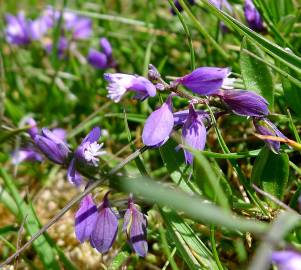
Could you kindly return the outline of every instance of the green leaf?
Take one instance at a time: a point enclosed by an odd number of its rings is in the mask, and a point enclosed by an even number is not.
[[[240,57],[240,63],[241,71],[243,79],[246,89],[251,90],[257,93],[265,98],[269,102],[271,109],[273,106],[274,99],[273,92],[273,88],[274,90],[273,84],[272,75],[270,70],[268,66],[264,63],[254,58],[250,55],[245,52],[244,50],[250,51],[261,58],[264,58],[262,51],[256,46],[247,40],[247,38],[244,38],[242,43]]]
[[[200,194],[201,193],[197,186],[196,186],[190,181],[188,181],[190,177],[191,170],[191,166],[187,166],[184,161],[183,150],[177,151],[175,149],[177,146],[176,142],[170,139],[159,149],[162,159],[169,173],[172,180],[183,190],[187,192],[191,192],[192,191]]]
[[[121,269],[121,267],[126,261],[130,256],[130,252],[124,249],[116,255],[111,263],[108,268],[108,270],[116,270]]]
[[[301,105],[300,107],[301,101],[301,88],[295,85],[289,80],[284,76],[281,76],[281,80],[284,94],[286,102],[288,106],[288,107],[292,109],[296,115],[301,116]],[[281,69],[297,78],[297,74],[295,74],[295,72],[291,70],[287,67],[282,64],[280,65]]]
[[[269,193],[282,201],[284,194],[288,181],[289,171],[289,159],[287,153],[277,154],[273,153],[268,147],[264,147],[256,159],[253,168],[251,177],[251,181],[262,188],[265,191]],[[266,199],[270,205],[275,206],[273,202],[266,198]]]
[[[228,191],[231,195],[231,189],[228,184],[225,180],[222,175],[218,176],[207,159],[207,158],[203,156],[201,152],[196,153],[195,151],[195,156],[193,166],[193,172],[195,181],[200,188],[203,192],[203,194],[212,200],[218,202],[222,207],[226,209],[230,209],[228,197],[226,195],[224,191]]]
[[[219,269],[215,261],[211,252],[201,240],[189,225],[175,212],[167,208],[162,208],[160,211],[162,217],[173,240],[174,240],[177,250],[181,255],[190,269]]]
[[[218,9],[212,3],[207,0],[201,0],[207,8],[228,26],[242,35],[247,37],[251,40],[255,42],[261,48],[266,52],[276,59],[277,59],[286,65],[292,68],[299,73],[301,73],[301,58],[293,53],[289,52],[283,48],[269,40],[257,33],[247,27],[247,26],[235,19],[225,12]]]
[[[225,227],[232,230],[238,230],[244,232],[248,231],[257,234],[263,233],[266,229],[266,224],[257,220],[254,221],[233,215],[227,211],[203,199],[163,185],[157,182],[144,177],[132,178],[127,178],[127,179],[115,176],[110,178],[110,183],[113,188],[127,192],[132,193],[137,196],[142,196],[144,200],[150,203],[155,203],[161,206],[167,206],[176,211],[182,212],[186,215],[191,218],[207,224],[212,224]]]

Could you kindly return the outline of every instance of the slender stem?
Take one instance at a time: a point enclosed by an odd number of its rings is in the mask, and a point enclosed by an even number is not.
[[[185,32],[188,39],[190,51],[191,63],[191,69],[194,70],[195,68],[195,56],[194,52],[192,39],[191,34],[189,30],[189,29],[185,23],[184,19],[182,15],[176,7],[173,1],[172,0],[168,0],[170,4],[176,13],[179,19],[180,20]]]
[[[210,241],[211,243],[213,256],[215,260],[219,270],[224,270],[224,269],[220,261],[218,253],[216,248],[215,235],[215,227],[216,226],[212,225],[210,227]]]
[[[186,4],[184,0],[179,0],[179,2],[187,14],[193,22],[196,27],[199,31],[205,38],[205,39],[209,41],[216,50],[226,59],[230,58],[229,57],[229,56],[221,46],[216,42],[214,38],[211,37],[211,36],[192,13],[189,8]]]

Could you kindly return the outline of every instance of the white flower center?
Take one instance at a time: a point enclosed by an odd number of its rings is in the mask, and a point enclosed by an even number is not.
[[[116,83],[111,83],[109,87],[108,88],[108,97],[114,101],[115,103],[119,102],[121,98],[127,90],[120,82],[114,82]]]
[[[103,143],[99,144],[96,142],[91,143],[93,144],[88,144],[85,148],[84,155],[85,159],[89,162],[92,162],[95,167],[99,166],[98,165],[99,159],[98,157],[105,154],[105,151],[102,151],[101,149],[103,145]]]
[[[225,78],[223,82],[222,88],[225,89],[232,89],[234,88],[234,84],[236,80],[235,78]]]

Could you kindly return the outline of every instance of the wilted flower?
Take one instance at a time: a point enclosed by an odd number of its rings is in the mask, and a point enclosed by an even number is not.
[[[115,212],[110,207],[109,201],[107,197],[108,197],[109,191],[104,197],[102,204],[99,207],[97,215],[95,224],[90,237],[90,241],[91,245],[95,248],[101,253],[106,253],[110,249],[114,242],[116,238],[118,230],[118,218]]]
[[[233,80],[235,79],[229,79],[228,77],[231,73],[229,68],[205,67],[201,67],[196,69],[191,73],[182,77],[177,79],[175,82],[183,85],[199,95],[209,95],[216,94],[220,88],[232,88]]]
[[[123,231],[126,232],[128,240],[130,244],[133,249],[139,256],[144,257],[146,256],[148,251],[147,236],[147,230],[146,232],[147,224],[147,220],[144,214],[139,211],[133,201],[132,197],[130,197],[128,201],[128,207],[124,217]]]
[[[116,66],[116,62],[114,60],[112,56],[112,48],[109,42],[106,38],[101,38],[99,43],[102,50],[102,52],[92,49],[89,50],[89,53],[87,58],[89,63],[93,66],[98,69],[104,69]]]
[[[174,119],[172,111],[172,95],[170,95],[160,108],[151,113],[151,114],[146,121],[143,131],[142,136],[143,143],[148,146],[159,146],[163,144],[163,143],[167,141],[173,129],[174,123]]]
[[[74,184],[79,185],[81,181],[81,178],[78,171],[87,172],[94,172],[97,167],[98,167],[99,157],[106,153],[102,149],[103,143],[99,144],[96,142],[100,139],[101,131],[99,127],[94,127],[90,132],[83,140],[79,146],[76,150],[73,158],[70,163],[68,168],[67,175],[69,181]]]
[[[265,118],[254,118],[253,121],[257,134],[258,133],[262,135],[273,136],[284,138],[286,138],[278,129],[272,122]],[[266,139],[265,141],[267,145],[273,152],[278,153],[279,153],[280,147],[280,142]]]
[[[118,73],[113,74],[106,73],[104,76],[105,80],[109,82],[109,85],[107,86],[108,92],[108,97],[115,102],[119,102],[124,94],[128,91],[133,91],[136,93],[135,98],[143,100],[150,96],[152,97],[156,95],[156,89],[154,85],[147,79],[141,76],[137,76],[133,75]]]
[[[181,12],[183,11],[183,8],[178,0],[174,0],[174,4],[178,11]],[[187,1],[190,5],[194,5],[195,3],[195,1],[193,0],[189,0]],[[177,14],[176,13],[176,12],[172,7],[170,10],[173,15]]]
[[[244,12],[246,20],[250,28],[255,31],[261,32],[265,30],[264,25],[263,27],[263,22],[262,18],[260,14],[254,5],[252,0],[245,0],[244,8]]]
[[[239,115],[259,117],[264,116],[269,114],[268,106],[268,102],[264,98],[252,91],[240,90],[228,90],[222,91],[221,89],[217,94],[230,108],[234,113]]]
[[[94,228],[97,218],[98,214],[97,213],[97,207],[93,200],[91,193],[83,198],[80,204],[80,206],[75,216],[75,234],[77,239],[82,243],[86,240],[90,239],[90,237]]]
[[[47,158],[55,163],[63,165],[67,163],[69,152],[70,152],[68,147],[66,143],[58,136],[53,132],[46,128],[41,129],[41,135],[38,135],[40,134],[35,135],[34,140],[35,144],[38,148]]]
[[[198,114],[194,109],[192,103],[189,107],[189,112],[188,116],[185,121],[182,130],[182,138],[184,145],[190,146],[192,148],[198,150],[204,150],[206,141],[206,128],[203,122],[206,117],[206,114]],[[193,154],[189,152],[189,150],[184,149],[185,160],[187,164],[192,164],[193,160]]]
[[[23,12],[19,12],[16,17],[10,14],[6,14],[5,19],[6,19],[6,23],[5,34],[7,42],[18,45],[25,45],[30,43],[31,42],[30,29],[30,25],[29,21],[27,21]]]
[[[287,250],[288,251],[274,251],[272,254],[271,259],[274,264],[276,264],[279,270],[300,270],[301,262],[301,254],[295,251],[291,251]]]

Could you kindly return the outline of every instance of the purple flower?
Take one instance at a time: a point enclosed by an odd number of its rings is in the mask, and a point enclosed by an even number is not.
[[[23,148],[19,150],[14,152],[12,155],[12,163],[15,165],[25,161],[29,161],[33,162],[36,161],[41,162],[43,159],[39,152],[37,152],[33,147],[32,149],[28,147],[27,148]]]
[[[77,40],[80,39],[85,39],[89,38],[92,32],[92,21],[88,18],[78,16],[75,14],[71,12],[64,12],[63,16],[65,24],[64,26],[66,30],[72,32],[72,37]]]
[[[244,12],[246,20],[250,28],[255,31],[261,32],[265,30],[264,25],[263,27],[263,22],[262,18],[260,14],[254,5],[252,0],[245,0],[244,8]]]
[[[205,115],[205,114],[201,115],[196,112],[193,107],[193,105],[189,105],[189,113],[187,118],[183,126],[182,131],[182,136],[183,144],[189,146],[194,149],[199,150],[204,150],[206,141],[206,128],[203,122]],[[187,164],[192,164],[193,160],[193,154],[188,151],[189,150],[184,149],[185,160]]]
[[[176,112],[173,114],[174,120],[174,126],[181,125],[183,125],[187,119],[187,118],[189,114],[189,110],[183,110],[181,111]],[[202,110],[195,110],[196,113],[203,118],[204,116],[208,117],[208,113]]]
[[[100,46],[101,47],[104,54],[109,58],[113,57],[112,56],[112,48],[110,42],[109,43],[108,39],[104,38],[101,38],[99,42]]]
[[[34,140],[35,137],[39,132],[36,121],[32,118],[29,118],[26,122],[30,127],[27,131],[33,140]]]
[[[221,10],[226,10],[230,12],[232,12],[232,8],[228,1],[226,0],[209,0],[209,2],[210,2],[217,8]]]
[[[87,59],[89,63],[90,64],[94,67],[98,69],[106,69],[107,67],[107,56],[105,54],[94,49],[90,49],[89,52]]]
[[[48,28],[49,28],[53,27],[58,20],[59,20],[60,16],[60,12],[59,10],[55,10],[52,6],[47,6],[47,7],[43,12],[42,17],[43,17],[45,22],[46,22]]]
[[[119,102],[124,94],[128,91],[134,91],[137,95],[134,97],[142,100],[147,98],[150,96],[152,97],[156,95],[156,89],[154,85],[147,79],[141,76],[137,76],[133,75],[118,73],[113,74],[106,73],[104,76],[105,80],[109,82],[109,85],[107,86],[108,92],[108,97],[115,102]]]
[[[183,11],[183,7],[181,5],[178,0],[174,0],[174,4],[178,11],[181,12]],[[194,5],[195,3],[195,1],[193,0],[188,0],[188,2],[190,5]],[[176,15],[176,11],[172,8],[170,10],[173,15]]]
[[[99,207],[95,224],[92,232],[90,237],[90,241],[91,245],[95,248],[101,253],[106,253],[110,249],[114,242],[116,238],[118,230],[118,218],[116,214],[110,207],[108,199],[108,192],[105,196],[102,203]]]
[[[46,128],[42,128],[41,135],[37,134],[34,138],[35,144],[38,148],[47,158],[55,163],[63,165],[67,163],[69,153],[69,149],[67,145],[62,139],[57,136],[53,132]]]
[[[264,98],[252,91],[238,90],[226,90],[224,91],[219,91],[217,94],[230,108],[235,114],[246,116],[261,117],[269,114],[268,106],[268,102]]]
[[[100,41],[100,48],[101,46],[103,52],[100,52],[94,49],[89,49],[89,53],[87,58],[89,63],[93,66],[98,69],[104,69],[117,66],[116,65],[116,63],[113,59],[112,54],[112,48],[109,42],[106,38],[101,38]]]
[[[48,31],[49,27],[48,22],[44,16],[43,16],[41,17],[40,17],[35,20],[29,22],[30,32],[30,36],[32,40],[40,40],[45,34]]]
[[[145,215],[139,211],[134,203],[132,198],[130,196],[128,203],[128,208],[124,216],[123,231],[126,232],[128,240],[130,244],[133,249],[139,256],[144,257],[146,256],[148,251],[147,236],[147,230],[146,232],[147,225],[147,221]]]
[[[172,109],[172,94],[167,99],[165,103],[158,109],[151,113],[151,114],[146,121],[143,131],[142,136],[143,143],[148,146],[157,146],[162,144],[167,141],[173,129],[174,123],[174,119]]]
[[[255,125],[256,132],[262,135],[273,136],[284,138],[286,138],[278,129],[272,122],[265,118],[254,118],[253,121],[254,127]],[[273,152],[278,153],[279,153],[280,147],[280,142],[271,140],[265,140],[265,142],[267,145]]]
[[[5,19],[6,19],[6,23],[5,34],[7,42],[11,44],[22,45],[26,45],[30,43],[31,42],[30,31],[30,25],[28,21],[27,21],[23,12],[19,12],[16,17],[10,14],[6,14]]]
[[[58,41],[57,46],[57,53],[59,58],[63,58],[66,54],[69,47],[69,43],[68,39],[62,36],[61,36]],[[53,48],[53,43],[50,39],[46,44],[45,46],[46,52],[50,54],[52,52]]]
[[[91,193],[83,198],[80,204],[80,206],[75,216],[75,234],[77,239],[82,243],[86,240],[90,239],[90,235],[91,235],[95,225],[97,218],[98,214],[97,213],[97,207],[93,200]]]
[[[96,142],[100,139],[101,132],[99,127],[94,127],[90,132],[83,140],[79,146],[76,150],[73,158],[70,163],[68,168],[67,175],[69,181],[74,184],[79,185],[81,181],[81,178],[78,171],[87,172],[96,171],[94,170],[98,168],[99,157],[106,152],[101,150],[104,143],[99,144]]]
[[[226,88],[230,88],[232,83],[233,83],[233,79],[227,79],[230,74],[230,68],[205,67],[201,67],[194,70],[193,72],[178,79],[175,82],[183,85],[199,95],[211,95],[217,93],[221,87]]]
[[[295,251],[291,251],[287,250],[288,251],[274,251],[272,254],[271,259],[274,264],[276,264],[279,270],[299,270],[301,265],[301,254]]]

